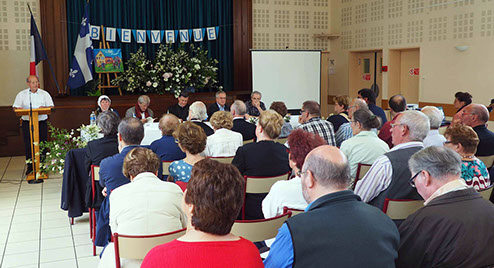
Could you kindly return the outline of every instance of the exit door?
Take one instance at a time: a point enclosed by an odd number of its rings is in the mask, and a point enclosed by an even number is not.
[[[351,52],[350,57],[349,70],[350,68],[349,79],[350,96],[355,98],[358,94],[358,91],[363,88],[372,88],[376,94],[376,104],[381,107],[382,93],[382,51],[371,51],[369,52]]]

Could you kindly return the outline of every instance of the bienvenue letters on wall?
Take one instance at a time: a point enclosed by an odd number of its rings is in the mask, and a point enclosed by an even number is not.
[[[219,27],[212,27],[191,29],[169,30],[149,30],[131,29],[107,27],[103,27],[105,35],[106,41],[112,42],[116,42],[117,38],[123,43],[132,43],[132,35],[137,43],[143,44],[149,42],[153,44],[159,44],[163,42],[170,43],[181,42],[179,43],[202,42],[206,40],[216,40],[219,32]],[[101,36],[101,26],[90,25],[90,36],[92,40],[100,40]]]

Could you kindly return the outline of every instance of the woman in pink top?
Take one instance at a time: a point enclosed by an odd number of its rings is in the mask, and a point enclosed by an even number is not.
[[[259,252],[252,242],[230,233],[233,224],[242,207],[245,183],[243,178],[237,169],[233,166],[208,159],[204,159],[196,163],[193,168],[187,189],[184,195],[184,202],[183,207],[188,219],[187,231],[185,235],[171,242],[153,248],[146,256],[141,267],[145,268],[168,267],[263,267]]]

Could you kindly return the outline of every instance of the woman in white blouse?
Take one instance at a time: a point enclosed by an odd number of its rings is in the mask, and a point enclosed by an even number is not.
[[[376,158],[389,151],[389,146],[377,136],[377,134],[370,129],[377,128],[382,124],[380,118],[367,109],[359,109],[353,113],[351,121],[351,127],[354,136],[342,143],[340,150],[345,154],[348,159],[351,171],[351,175],[354,179],[355,177],[357,169],[359,163],[372,165]]]
[[[230,112],[222,111],[217,111],[211,116],[210,122],[214,129],[215,133],[207,137],[206,149],[204,150],[206,156],[213,157],[230,157],[235,155],[238,148],[243,145],[243,138],[241,134],[237,132],[232,131],[231,129],[233,126],[233,117]]]

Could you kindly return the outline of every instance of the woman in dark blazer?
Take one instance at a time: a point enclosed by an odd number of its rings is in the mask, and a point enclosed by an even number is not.
[[[242,175],[262,177],[276,176],[288,173],[290,169],[288,157],[288,151],[285,146],[274,141],[279,135],[284,122],[282,117],[276,112],[272,110],[265,110],[260,115],[256,131],[257,142],[246,144],[238,149],[232,163],[238,168]],[[267,194],[247,194],[245,202],[246,204],[246,210],[245,219],[264,219],[261,207],[262,201]]]

